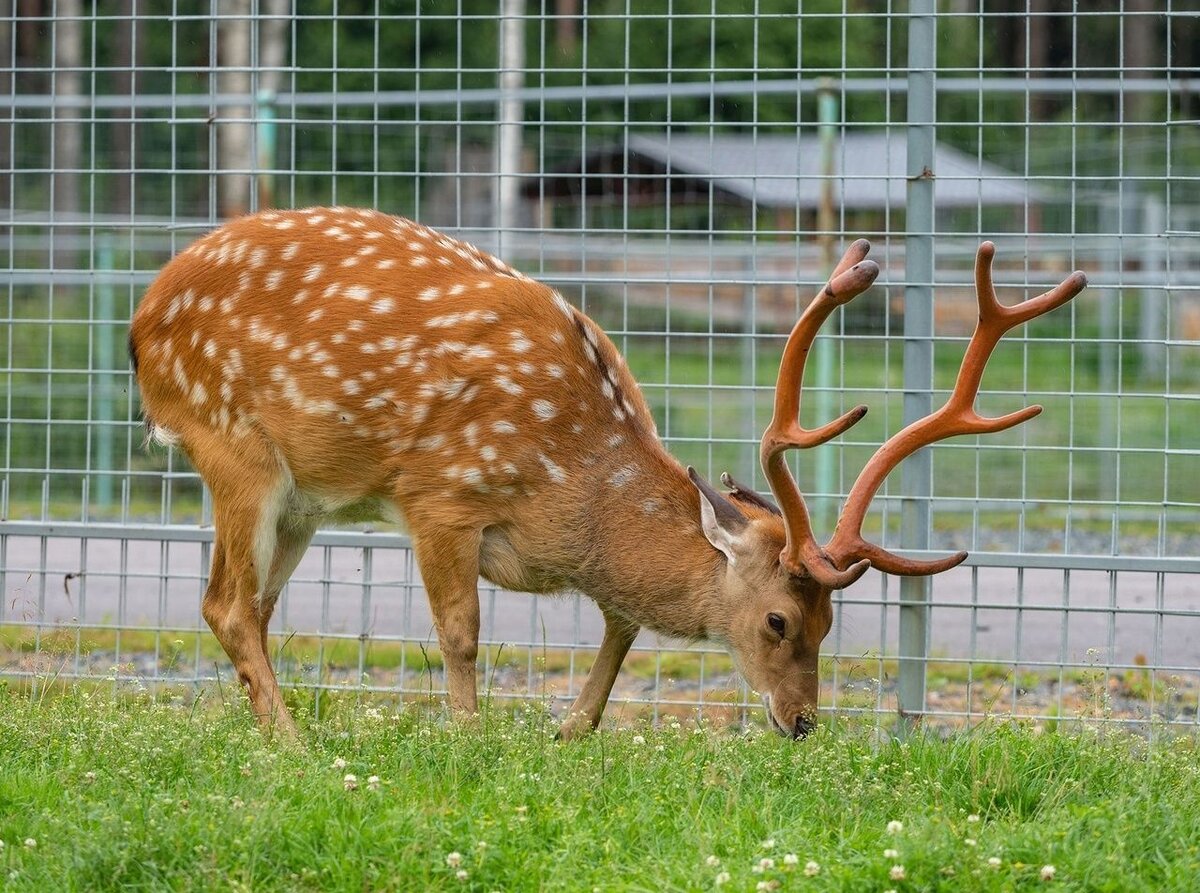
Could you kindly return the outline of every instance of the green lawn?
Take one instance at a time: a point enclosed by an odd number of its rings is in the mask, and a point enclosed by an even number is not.
[[[1194,890],[1200,871],[1200,761],[1194,737],[1148,745],[1121,733],[1035,733],[1014,725],[986,726],[945,738],[915,736],[902,743],[851,723],[823,728],[804,742],[685,725],[608,731],[572,745],[553,741],[554,723],[538,708],[486,715],[472,725],[448,727],[418,706],[403,712],[341,702],[317,725],[302,716],[302,748],[264,742],[239,702],[223,707],[216,695],[174,706],[82,689],[38,698],[0,687],[0,886],[10,890],[714,890],[784,889],[821,891]]]

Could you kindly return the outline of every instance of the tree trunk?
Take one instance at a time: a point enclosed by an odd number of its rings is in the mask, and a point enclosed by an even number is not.
[[[13,16],[15,12],[15,0],[0,0],[0,95],[10,96],[13,88],[13,70],[16,65],[17,57],[13,42]],[[0,115],[0,210],[11,213],[13,196],[12,191],[13,159],[9,151],[10,145],[13,111],[9,110]],[[7,231],[2,231],[0,236],[7,236]]]
[[[82,206],[80,191],[82,154],[82,109],[71,104],[82,96],[83,24],[83,0],[58,0],[54,22],[54,123],[52,129],[52,167],[53,219],[77,224]],[[73,244],[79,231],[75,225],[58,225],[52,233],[53,254],[52,269],[71,269],[76,267],[77,246]]]
[[[252,105],[238,103],[218,107],[217,158],[219,214],[226,219],[246,213],[250,208],[250,173],[253,168]],[[220,0],[219,7],[221,18],[218,25],[218,61],[220,68],[217,81],[218,94],[222,96],[235,95],[249,97],[252,86],[251,70],[252,22],[250,16],[251,0]]]
[[[111,165],[114,171],[109,210],[116,215],[128,215],[133,209],[137,160],[135,152],[136,134],[134,120],[136,112],[132,105],[126,108],[113,109],[112,123],[108,127]],[[116,25],[114,48],[113,95],[134,97],[136,85],[135,76],[140,63],[142,49],[135,17],[138,11],[137,0],[117,0],[116,13],[120,18]]]
[[[274,97],[284,85],[284,67],[288,59],[289,39],[291,32],[292,0],[264,0],[262,8],[264,15],[259,30],[258,92],[274,101]],[[258,146],[258,195],[260,208],[273,207],[277,205],[274,187],[275,152],[276,142],[273,122],[264,120],[259,127]],[[273,114],[274,108],[265,106],[258,109],[260,118]]]
[[[1167,57],[1158,45],[1156,30],[1159,17],[1151,14],[1162,6],[1154,0],[1127,0],[1125,8],[1128,15],[1123,19],[1124,39],[1124,69],[1126,78],[1132,80],[1144,79],[1162,75],[1160,71],[1149,70],[1154,68],[1165,69]],[[1130,122],[1146,122],[1156,117],[1157,97],[1148,93],[1129,92],[1125,97],[1125,121]]]

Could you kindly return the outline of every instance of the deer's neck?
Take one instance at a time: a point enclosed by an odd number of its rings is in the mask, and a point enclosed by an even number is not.
[[[713,631],[722,612],[720,604],[720,576],[724,571],[724,560],[701,533],[699,496],[681,466],[656,443],[646,443],[633,453],[615,453],[598,462],[590,476],[593,496],[589,501],[589,514],[581,528],[587,531],[589,546],[574,583],[604,608],[611,608],[642,625],[668,635],[691,639],[704,638]]]

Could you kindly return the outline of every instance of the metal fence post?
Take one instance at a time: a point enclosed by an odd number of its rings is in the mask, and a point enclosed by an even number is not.
[[[933,363],[934,183],[936,27],[936,0],[911,0],[908,34],[906,273],[904,327],[903,414],[906,425],[932,411]],[[899,710],[902,717],[917,718],[924,712],[930,588],[927,576],[901,579],[899,622]],[[910,549],[929,548],[932,454],[925,448],[906,461],[901,468],[902,513],[901,548]]]

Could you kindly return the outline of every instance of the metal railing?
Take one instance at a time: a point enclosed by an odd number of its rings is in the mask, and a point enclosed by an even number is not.
[[[201,685],[226,667],[199,615],[212,532],[205,492],[181,454],[143,451],[135,384],[123,361],[126,322],[159,265],[229,214],[266,205],[365,204],[421,219],[478,244],[559,288],[607,329],[639,377],[667,447],[704,471],[760,479],[755,458],[784,334],[826,272],[827,244],[867,235],[884,270],[876,287],[829,322],[810,384],[824,415],[867,401],[871,417],[794,471],[826,529],[862,461],[885,436],[945,398],[972,319],[970,259],[981,238],[995,239],[1002,301],[1047,287],[1072,268],[1086,269],[1093,285],[1071,306],[1006,340],[985,380],[980,404],[990,412],[1041,401],[1045,415],[1012,434],[940,444],[907,462],[877,501],[869,522],[888,545],[913,556],[970,548],[968,564],[936,579],[893,581],[874,573],[835,598],[836,622],[826,646],[824,705],[886,724],[900,712],[957,724],[1008,712],[1047,724],[1072,718],[1194,730],[1200,718],[1200,138],[1196,137],[1194,21],[1179,11],[1018,15],[916,0],[901,12],[814,14],[764,0],[753,8],[634,10],[593,0],[568,16],[508,12],[524,35],[524,62],[500,63],[500,23],[490,14],[329,16],[276,0],[219,0],[208,15],[124,17],[102,0],[86,12],[60,1],[58,19],[0,16],[0,266],[0,379],[4,380],[0,458],[0,675]],[[281,675],[294,688],[426,695],[440,688],[435,638],[411,549],[395,532],[321,531],[272,621]],[[485,652],[481,676],[495,697],[570,699],[598,644],[599,614],[585,598],[537,599],[482,586]],[[617,687],[613,713],[743,715],[753,702],[720,649],[641,636]],[[779,157],[777,138],[812,139],[823,125],[833,141],[827,168]],[[671,151],[672,138],[699,135],[708,147],[699,159]],[[873,203],[838,203],[862,182],[880,183]],[[1017,204],[996,203],[989,181],[1018,187]],[[864,134],[896,159],[857,156]],[[661,137],[662,155],[649,154],[637,136]],[[1024,42],[1017,60],[996,29]],[[816,205],[801,187],[826,184]],[[966,167],[942,168],[948,149]]]

